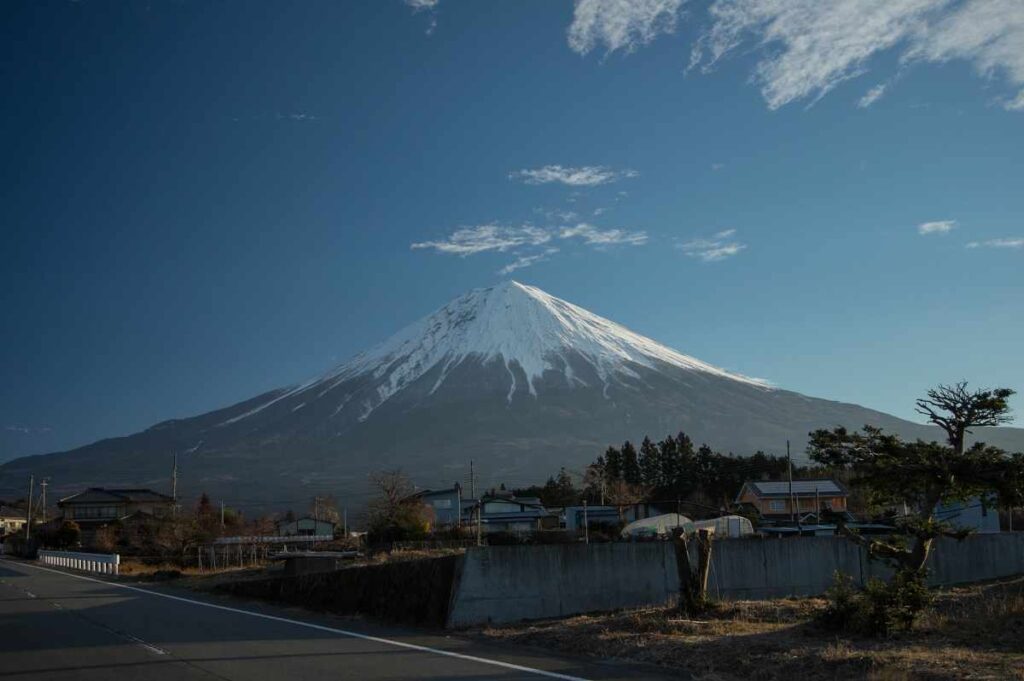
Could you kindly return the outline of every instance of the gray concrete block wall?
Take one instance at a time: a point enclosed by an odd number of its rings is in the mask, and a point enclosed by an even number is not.
[[[834,571],[840,570],[860,581],[862,558],[861,550],[851,542],[833,537],[804,537],[797,539],[766,539],[758,538],[718,541],[713,545],[709,592],[714,597],[729,600],[744,600],[821,594],[832,582]]]
[[[468,549],[461,567],[449,617],[449,626],[458,627],[484,623],[502,623],[668,603],[678,597],[678,575],[674,553],[670,543],[653,543],[575,544],[536,546],[504,546]]]
[[[946,538],[939,540],[929,562],[930,580],[934,585],[951,585],[1005,577],[1024,573],[1024,533],[983,534],[971,535],[961,542]]]
[[[521,546],[478,548],[468,550],[454,586],[448,626],[460,627],[490,622],[502,623],[670,603],[678,597],[678,576],[673,546],[668,542],[579,545]],[[861,585],[873,576],[885,577],[889,571],[882,563],[869,561],[865,551],[842,537],[804,537],[796,539],[744,539],[715,541],[708,589],[713,597],[734,600],[817,595],[829,588],[836,570],[849,574]],[[931,560],[931,582],[936,585],[950,585],[1024,574],[1024,533],[973,535],[962,542],[941,539]]]

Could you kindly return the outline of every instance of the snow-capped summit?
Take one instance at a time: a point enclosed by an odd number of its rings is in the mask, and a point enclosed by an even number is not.
[[[761,385],[759,381],[725,371],[673,350],[615,323],[536,288],[512,280],[489,288],[476,289],[452,301],[434,313],[405,328],[384,342],[331,372],[333,378],[346,378],[370,372],[379,377],[388,376],[390,389],[399,390],[440,363],[445,364],[437,383],[443,382],[449,370],[468,358],[485,361],[502,361],[509,370],[511,396],[518,388],[511,366],[516,363],[525,373],[528,391],[536,395],[535,381],[549,370],[563,372],[570,385],[575,379],[565,353],[573,352],[585,359],[605,383],[617,371],[634,377],[630,364],[653,368],[658,361],[686,369],[711,373],[735,380]]]
[[[605,398],[610,384],[623,377],[637,379],[637,368],[657,369],[661,364],[704,373],[768,389],[764,382],[729,372],[673,350],[620,325],[536,288],[511,280],[491,287],[476,289],[462,295],[426,317],[402,329],[388,339],[324,375],[296,387],[230,422],[253,416],[267,406],[301,393],[325,394],[338,385],[365,376],[374,382],[374,392],[360,396],[360,420],[365,420],[381,404],[430,372],[432,377],[431,394],[440,388],[451,373],[467,361],[504,367],[507,386],[506,401],[510,401],[521,389],[536,397],[538,381],[551,371],[562,375],[566,386],[592,387],[588,383],[596,378]],[[335,395],[341,409],[353,401],[350,394]],[[581,375],[581,361],[585,366],[587,376]]]

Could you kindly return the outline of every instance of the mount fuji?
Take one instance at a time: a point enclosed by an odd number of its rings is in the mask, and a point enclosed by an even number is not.
[[[696,442],[742,455],[761,450],[776,452],[790,439],[798,456],[811,429],[841,425],[856,428],[869,423],[910,438],[941,439],[940,431],[855,405],[804,396],[704,363],[531,286],[508,282],[465,294],[378,345],[313,380],[272,391],[208,414],[160,423],[134,435],[104,440],[66,452],[21,458],[0,466],[0,493],[18,493],[29,474],[51,477],[55,492],[89,486],[168,486],[172,457],[178,455],[183,496],[197,496],[200,490],[238,504],[269,508],[298,503],[314,493],[333,493],[343,498],[364,499],[368,473],[401,466],[422,487],[467,479],[469,459],[474,459],[482,483],[519,485],[541,482],[561,466],[579,470],[614,443],[684,431]],[[1024,429],[997,428],[978,433],[982,440],[1017,451],[1024,448]]]

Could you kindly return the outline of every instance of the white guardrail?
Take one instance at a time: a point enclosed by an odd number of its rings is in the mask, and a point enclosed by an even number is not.
[[[119,574],[120,554],[101,554],[73,552],[38,550],[38,560],[44,564],[81,570],[115,575]]]

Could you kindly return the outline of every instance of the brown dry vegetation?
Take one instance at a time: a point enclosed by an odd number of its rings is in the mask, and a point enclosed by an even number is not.
[[[897,680],[980,679],[1024,679],[1024,578],[946,590],[913,632],[884,640],[841,635],[823,630],[814,620],[826,605],[820,598],[722,603],[700,620],[685,619],[672,609],[665,608],[586,616],[505,627],[491,627],[479,632],[487,638],[547,647],[571,653],[649,663],[683,672],[701,681],[847,679]]]

